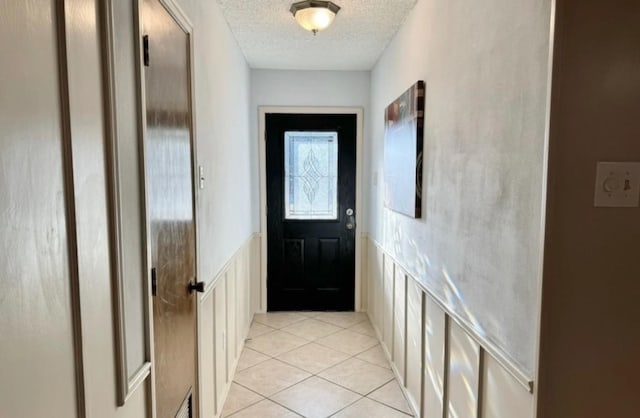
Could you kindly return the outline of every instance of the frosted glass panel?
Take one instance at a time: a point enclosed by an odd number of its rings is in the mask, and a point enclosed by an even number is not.
[[[337,198],[338,154],[338,137],[337,132],[285,132],[285,182],[284,195],[285,201],[285,218],[303,220],[337,220],[338,203]]]

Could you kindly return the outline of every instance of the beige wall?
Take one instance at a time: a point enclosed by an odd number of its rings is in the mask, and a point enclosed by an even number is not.
[[[478,2],[458,0],[419,0],[413,10],[372,71],[368,150],[365,157],[371,165],[366,176],[370,185],[368,230],[371,236],[404,265],[407,271],[482,334],[515,360],[526,374],[535,374],[542,227],[543,171],[546,117],[551,0],[493,0]],[[386,209],[383,203],[384,181],[384,108],[417,80],[426,81],[423,201],[423,219],[415,220]]]
[[[58,74],[54,1],[26,1],[22,2],[0,1],[0,10],[0,117],[0,415],[15,417],[74,416],[76,407],[70,280],[68,239],[62,150],[64,142]]]
[[[68,0],[63,2],[2,2],[0,6],[2,57],[2,115],[1,153],[2,157],[2,259],[0,276],[2,292],[0,411],[3,416],[20,417],[76,416],[105,417],[140,417],[146,414],[144,389],[134,393],[125,408],[116,407],[109,248],[107,212],[102,83],[97,1]]]
[[[640,332],[640,264],[637,259],[640,246],[640,208],[593,208],[596,162],[601,161],[640,161],[640,2],[632,1],[557,0],[557,10],[550,134],[548,203],[543,288],[538,407],[538,417],[553,418],[629,417],[638,415]]]

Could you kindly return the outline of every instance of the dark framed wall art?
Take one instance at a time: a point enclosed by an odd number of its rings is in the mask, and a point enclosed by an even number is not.
[[[414,218],[420,218],[422,214],[422,173],[423,151],[425,91],[425,81],[418,81],[387,107],[385,113],[384,164],[384,175],[385,185],[384,196],[385,206],[392,210]]]

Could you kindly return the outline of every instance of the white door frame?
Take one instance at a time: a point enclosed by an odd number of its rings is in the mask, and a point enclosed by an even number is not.
[[[267,306],[267,240],[266,185],[266,113],[300,114],[356,114],[357,131],[356,138],[356,225],[358,224],[358,215],[363,212],[362,190],[363,150],[363,117],[364,111],[362,107],[297,107],[275,106],[259,106],[259,127],[258,132],[259,154],[260,211],[260,301],[259,312],[266,312]],[[363,311],[361,265],[362,249],[361,236],[358,226],[356,226],[355,249],[355,311]]]

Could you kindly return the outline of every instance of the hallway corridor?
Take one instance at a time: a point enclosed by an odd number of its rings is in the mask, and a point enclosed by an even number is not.
[[[337,417],[404,418],[412,416],[406,400],[391,370],[366,314],[342,312],[292,312],[280,313],[256,314],[243,351],[240,358],[230,391],[223,409],[222,417],[245,418],[255,417],[270,418],[308,417],[313,418]]]

